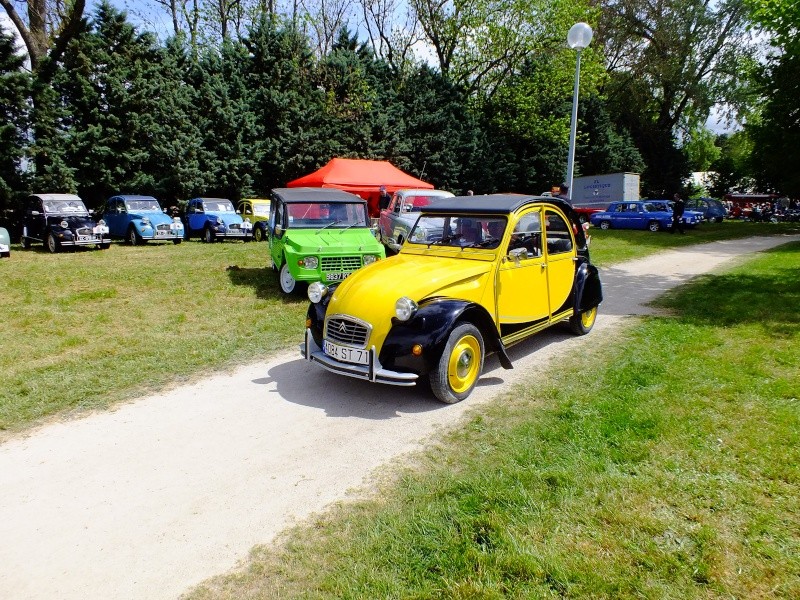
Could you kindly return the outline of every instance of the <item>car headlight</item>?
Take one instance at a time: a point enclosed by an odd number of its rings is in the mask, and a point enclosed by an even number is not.
[[[60,222],[60,226],[65,229],[67,229],[69,226],[68,222],[65,220],[64,220]]]
[[[402,297],[396,301],[395,310],[398,320],[403,321],[408,321],[416,312],[419,306],[413,300],[407,297]]]
[[[322,299],[328,292],[328,287],[320,282],[314,282],[309,285],[307,289],[307,293],[309,300],[313,303],[319,303]]]
[[[304,268],[311,269],[317,269],[318,265],[318,258],[314,256],[308,256],[310,257],[305,257],[299,261]]]
[[[373,263],[377,261],[378,257],[375,255],[364,255],[363,258],[363,265],[368,265]]]
[[[150,219],[147,217],[143,217],[142,220],[142,226],[147,227],[151,226],[150,225]]]
[[[106,223],[103,218],[98,221],[98,225],[101,226],[106,226]]]

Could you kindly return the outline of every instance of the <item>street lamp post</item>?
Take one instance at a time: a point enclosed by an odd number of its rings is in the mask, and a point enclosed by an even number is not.
[[[593,36],[593,32],[590,26],[582,21],[572,26],[568,33],[567,40],[568,46],[572,49],[576,50],[576,67],[575,71],[571,122],[566,180],[568,187],[568,197],[571,202],[573,191],[574,160],[577,120],[578,94],[579,89],[580,69],[581,52],[590,44]]]

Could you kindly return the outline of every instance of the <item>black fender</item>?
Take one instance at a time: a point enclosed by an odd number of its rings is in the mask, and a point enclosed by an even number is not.
[[[449,336],[457,323],[471,322],[478,328],[483,337],[486,354],[499,352],[501,364],[506,368],[512,368],[493,319],[482,306],[462,300],[440,298],[429,300],[423,303],[412,318],[406,323],[393,318],[393,325],[380,350],[379,360],[385,368],[402,372],[410,372],[425,374],[436,368]],[[414,356],[411,349],[416,345],[420,345],[423,349],[421,356]]]
[[[598,270],[595,266],[587,262],[582,262],[576,271],[574,287],[574,302],[573,309],[576,315],[599,305],[603,301],[602,288]]]

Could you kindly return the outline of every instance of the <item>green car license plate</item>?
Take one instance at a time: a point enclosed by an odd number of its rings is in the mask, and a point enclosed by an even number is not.
[[[342,273],[326,273],[326,281],[341,281],[351,274],[350,272],[346,272]]]

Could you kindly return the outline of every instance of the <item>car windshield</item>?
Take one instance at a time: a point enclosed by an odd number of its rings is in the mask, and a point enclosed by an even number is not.
[[[506,228],[506,218],[498,216],[456,215],[446,216],[438,216],[424,213],[417,221],[410,235],[407,243],[425,245],[446,246],[460,248],[476,248],[493,249],[499,246]]]
[[[54,214],[88,214],[88,211],[81,200],[55,201],[51,200],[44,203],[44,208],[47,213]]]
[[[312,229],[329,228],[345,228],[361,226],[366,227],[369,223],[365,204],[356,202],[350,203],[296,203],[288,204],[289,224],[290,228],[307,228]]]
[[[226,200],[210,200],[208,201],[204,201],[203,204],[204,211],[209,212],[235,212],[233,205],[230,201]]]
[[[146,199],[144,200],[135,200],[127,201],[126,204],[128,211],[161,211],[161,207],[157,201],[153,199]]]

